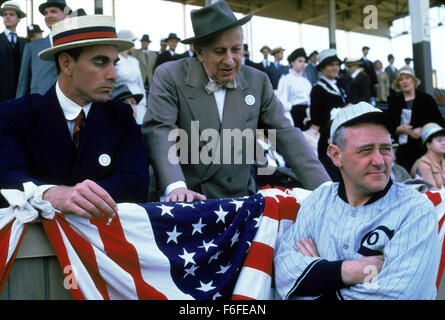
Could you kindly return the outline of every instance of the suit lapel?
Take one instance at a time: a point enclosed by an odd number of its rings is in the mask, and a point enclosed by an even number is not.
[[[204,87],[208,81],[208,77],[203,68],[202,64],[197,59],[191,59],[186,78],[184,89],[184,93],[188,103],[189,108],[193,116],[194,120],[199,121],[200,132],[205,129],[210,128],[215,129],[219,131],[221,127],[218,110],[215,98],[213,94],[210,95],[205,92]]]
[[[73,167],[73,163],[75,155],[75,148],[70,135],[68,127],[55,92],[54,85],[44,96],[41,104],[35,106],[37,111],[36,115],[35,124],[32,129],[34,133],[34,138],[39,146],[41,151],[41,156],[45,159],[49,169],[55,179],[66,181]]]
[[[82,180],[89,176],[97,176],[97,170],[105,169],[99,165],[99,157],[101,154],[105,154],[109,155],[113,163],[115,159],[113,159],[115,146],[120,140],[124,127],[117,125],[106,109],[106,105],[102,103],[93,103],[88,115],[85,127],[77,153],[76,162],[72,174],[72,180],[77,181]]]

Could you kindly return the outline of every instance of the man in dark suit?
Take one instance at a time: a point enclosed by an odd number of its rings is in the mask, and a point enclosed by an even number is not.
[[[158,55],[155,66],[155,69],[160,65],[166,62],[170,61],[174,61],[179,59],[182,58],[181,54],[177,54],[176,51],[175,52],[178,43],[181,39],[175,34],[177,33],[170,33],[168,37],[165,40],[167,44],[168,48],[163,52]]]
[[[26,15],[20,8],[19,4],[13,1],[6,1],[0,9],[0,16],[2,16],[5,27],[5,31],[0,34],[0,60],[2,64],[2,78],[0,88],[0,102],[6,101],[15,98],[21,59],[26,41],[25,39],[17,36],[16,29],[20,19],[26,17]]]
[[[284,50],[286,50],[281,47],[280,47],[273,49],[271,53],[274,57],[275,61],[270,65],[269,70],[270,79],[272,84],[273,89],[276,90],[278,86],[279,79],[280,79],[282,75],[287,74],[289,71],[289,66],[285,66],[281,64],[281,60],[283,59]]]
[[[29,93],[35,93],[44,94],[49,88],[53,86],[57,79],[57,74],[55,65],[53,62],[43,61],[38,58],[38,53],[43,50],[49,48],[53,45],[51,31],[48,36],[27,44],[24,51],[21,64],[16,96],[18,98]],[[49,0],[40,5],[39,8],[40,13],[45,17],[45,22],[48,28],[51,29],[53,24],[66,18],[71,11],[64,0]]]
[[[118,202],[145,202],[148,194],[148,164],[141,135],[128,104],[108,100],[117,76],[114,65],[118,59],[118,52],[130,49],[134,44],[130,41],[117,39],[113,18],[105,16],[82,16],[67,19],[54,25],[53,30],[54,46],[39,53],[39,58],[56,64],[59,74],[57,82],[44,95],[34,94],[0,104],[0,189],[21,189],[24,182],[32,182],[37,186],[36,201],[45,200],[62,213],[73,213],[86,218],[114,216]]]
[[[370,82],[369,77],[362,67],[364,62],[360,59],[348,58],[344,61],[350,77],[347,89],[347,94],[351,103],[356,104],[362,101],[368,102],[369,103],[371,99]]]
[[[283,156],[305,188],[312,189],[330,179],[324,168],[318,160],[299,129],[294,127],[284,114],[282,105],[277,98],[265,73],[242,65],[243,43],[242,25],[250,21],[252,14],[237,20],[225,1],[218,1],[213,4],[191,12],[195,36],[181,41],[186,44],[193,44],[198,59],[183,59],[163,65],[156,69],[149,100],[150,107],[147,111],[142,126],[146,147],[149,151],[158,184],[159,195],[165,195],[165,201],[192,201],[196,199],[215,198],[225,198],[245,196],[256,191],[253,176],[251,175],[252,163],[248,151],[255,147],[256,129],[266,129],[270,141],[275,132],[277,152]],[[251,137],[246,137],[246,143],[231,143],[231,138],[227,136],[228,131],[236,135],[237,130]],[[175,132],[180,135],[180,141],[175,145]],[[184,151],[193,158],[184,157]],[[178,157],[177,146],[181,149]],[[232,156],[240,160],[239,164]]]
[[[376,86],[378,83],[377,77],[374,66],[373,62],[371,61],[367,58],[370,48],[366,46],[365,45],[362,49],[363,56],[362,58],[364,71],[368,74],[370,81],[370,88],[372,98],[377,96],[376,90]]]

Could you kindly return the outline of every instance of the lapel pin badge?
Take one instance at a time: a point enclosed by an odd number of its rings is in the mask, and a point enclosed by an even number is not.
[[[252,106],[255,102],[255,97],[252,95],[247,95],[245,98],[245,103],[250,106]]]
[[[99,163],[100,165],[105,167],[110,165],[111,161],[111,157],[107,154],[103,154],[99,156]]]

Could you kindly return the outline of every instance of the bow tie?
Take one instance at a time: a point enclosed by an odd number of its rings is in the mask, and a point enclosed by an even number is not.
[[[213,93],[217,90],[221,88],[231,89],[235,89],[238,87],[238,83],[236,79],[230,81],[224,85],[222,85],[218,83],[210,81],[204,86],[204,88],[208,94],[212,94]]]

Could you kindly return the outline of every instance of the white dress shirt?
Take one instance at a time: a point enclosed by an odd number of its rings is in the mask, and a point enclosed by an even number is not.
[[[85,118],[87,118],[92,104],[92,102],[83,107],[78,105],[67,97],[65,95],[62,91],[59,86],[59,82],[57,80],[55,88],[57,97],[67,123],[71,137],[73,139],[73,130],[77,117],[83,109],[85,113]]]

